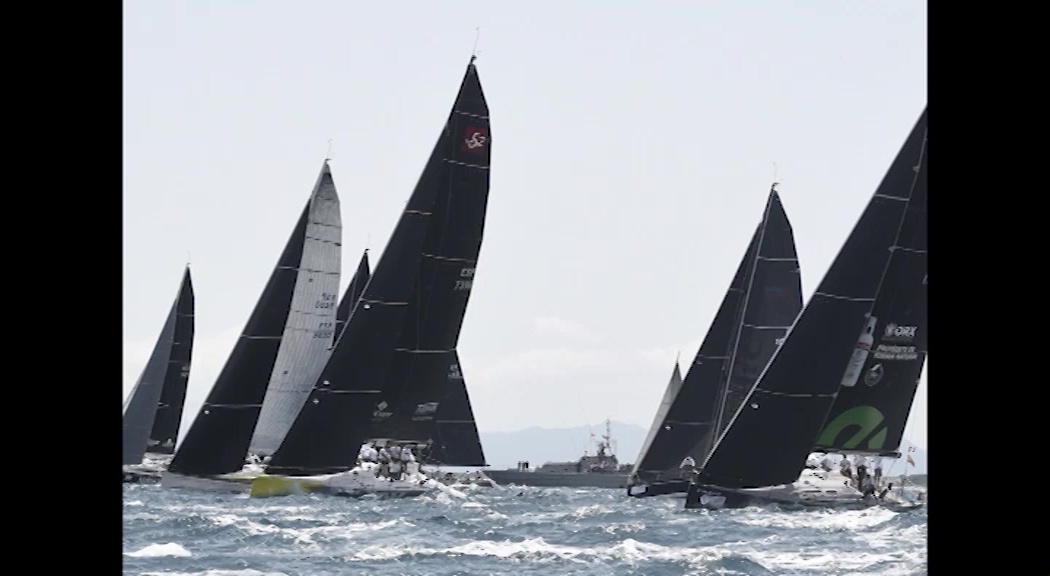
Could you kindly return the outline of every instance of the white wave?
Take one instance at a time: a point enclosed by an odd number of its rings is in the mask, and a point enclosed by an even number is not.
[[[189,557],[193,554],[177,543],[170,542],[165,544],[151,544],[137,551],[124,553],[125,556],[134,557]]]
[[[254,569],[232,570],[214,570],[210,569],[199,572],[145,572],[140,574],[140,576],[290,576],[282,572],[262,572]]]
[[[797,511],[781,512],[770,510],[765,511],[761,514],[755,514],[751,509],[732,515],[732,521],[745,525],[775,528],[790,528],[849,529],[870,528],[886,522],[898,514],[882,507],[874,507],[862,510],[849,510],[845,511],[821,509],[810,511]]]
[[[925,562],[925,552],[874,553],[866,551],[829,553],[785,552],[767,552],[754,549],[754,541],[740,542],[733,545],[689,548],[659,545],[627,538],[613,545],[584,548],[547,543],[542,537],[520,541],[475,541],[447,548],[429,548],[420,546],[392,545],[370,545],[345,559],[349,561],[393,560],[405,556],[456,555],[525,560],[539,563],[559,560],[586,563],[615,561],[635,566],[650,561],[681,562],[695,568],[704,567],[732,555],[748,559],[774,572],[820,569],[843,570],[862,570],[881,563],[893,564],[881,573],[888,576],[902,570],[906,573],[912,572]]]

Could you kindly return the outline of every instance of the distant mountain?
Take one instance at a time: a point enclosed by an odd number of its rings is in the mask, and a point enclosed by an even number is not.
[[[496,469],[514,467],[518,461],[528,461],[533,466],[539,466],[546,462],[565,461],[576,461],[585,453],[593,455],[596,451],[596,443],[605,432],[605,422],[596,425],[554,429],[533,427],[509,432],[479,432],[483,448],[490,467]],[[614,451],[621,463],[634,463],[637,457],[648,430],[638,425],[612,421],[610,427]],[[908,468],[909,473],[922,474],[927,473],[927,458],[925,450],[918,448],[911,455],[917,466]],[[894,464],[885,474],[897,476],[904,472],[904,460]],[[905,440],[900,452],[907,454],[907,448],[913,444]]]

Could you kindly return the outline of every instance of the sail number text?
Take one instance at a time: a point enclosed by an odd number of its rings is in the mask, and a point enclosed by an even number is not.
[[[471,289],[475,271],[474,267],[462,268],[459,275],[460,278],[456,280],[454,287],[454,291],[463,291]]]
[[[314,332],[313,337],[316,338],[330,338],[334,333],[334,323],[330,322],[322,322]]]
[[[336,307],[336,294],[322,293],[320,299],[315,302],[315,309],[330,309]]]

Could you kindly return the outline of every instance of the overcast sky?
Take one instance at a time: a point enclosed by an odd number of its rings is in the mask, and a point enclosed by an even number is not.
[[[679,352],[685,369],[705,334],[761,214],[774,173],[794,231],[808,300],[927,102],[927,3],[907,1],[784,0],[633,2],[535,0],[527,3],[463,1],[381,3],[336,1],[170,2],[124,0],[124,393],[129,392],[153,347],[189,257],[196,291],[196,338],[182,433],[186,432],[251,312],[315,181],[331,139],[332,170],[342,204],[344,289],[366,246],[374,267],[448,114],[480,27],[477,67],[489,104],[495,146],[484,243],[458,349],[480,429],[497,430],[594,424],[606,418],[649,426]],[[905,435],[926,447],[925,375]]]

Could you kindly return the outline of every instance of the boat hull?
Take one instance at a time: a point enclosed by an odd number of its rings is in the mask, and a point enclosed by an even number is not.
[[[628,486],[627,493],[629,497],[640,498],[674,494],[684,494],[688,492],[690,485],[690,480],[682,479],[677,479],[673,480],[658,481],[647,483],[642,483]]]
[[[510,484],[541,487],[581,487],[616,489],[626,489],[628,482],[627,474],[603,473],[579,473],[531,472],[515,470],[486,470],[485,475],[497,484],[506,485]]]
[[[235,474],[209,477],[187,476],[166,471],[160,475],[160,485],[165,488],[187,489],[201,491],[235,493],[240,494],[249,492],[252,480],[256,475]]]
[[[161,472],[154,470],[147,470],[131,469],[126,467],[123,471],[123,483],[132,484],[156,484],[160,482]]]
[[[871,495],[866,496],[851,486],[833,482],[818,484],[810,482],[800,482],[764,488],[733,489],[709,485],[691,484],[686,495],[685,508],[715,510],[740,508],[773,504],[789,509],[823,508],[856,510],[879,506],[900,512],[915,510],[923,506],[923,499],[907,500],[894,493],[887,493],[882,499]]]
[[[344,473],[331,475],[296,477],[277,475],[261,475],[251,480],[249,495],[255,498],[284,496],[302,494],[319,494],[357,498],[369,495],[373,495],[386,498],[404,498],[420,496],[435,489],[434,481],[423,477],[410,480],[395,480],[377,477],[366,472],[351,471]]]

